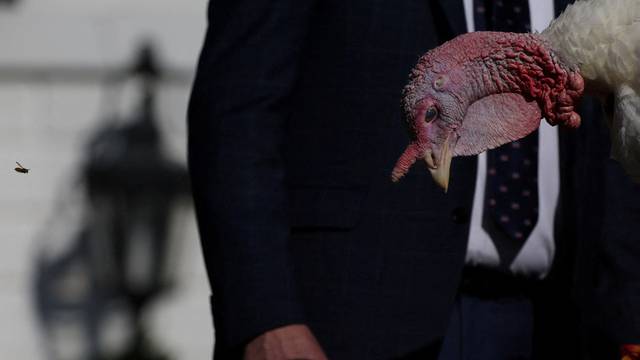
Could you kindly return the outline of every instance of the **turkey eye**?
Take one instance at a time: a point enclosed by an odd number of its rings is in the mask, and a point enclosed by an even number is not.
[[[428,108],[425,114],[425,121],[428,123],[434,120],[438,113],[437,109],[434,107],[432,106]]]

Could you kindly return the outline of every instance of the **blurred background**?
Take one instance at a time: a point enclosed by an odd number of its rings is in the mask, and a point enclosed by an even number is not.
[[[209,290],[199,245],[186,174],[186,138],[185,117],[190,87],[206,24],[206,0],[0,0],[0,359],[203,359],[211,357],[213,335],[208,302]],[[16,161],[30,171],[18,173]]]

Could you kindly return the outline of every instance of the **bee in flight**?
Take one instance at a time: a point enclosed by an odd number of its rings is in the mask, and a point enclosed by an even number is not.
[[[18,162],[15,163],[19,166],[15,168],[15,171],[21,173],[25,173],[25,174],[29,172],[29,169],[24,167]]]

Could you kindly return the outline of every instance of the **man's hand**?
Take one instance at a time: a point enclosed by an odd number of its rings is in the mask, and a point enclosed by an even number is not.
[[[246,346],[244,354],[244,360],[328,360],[316,339],[306,325],[289,325],[268,331],[254,339]]]

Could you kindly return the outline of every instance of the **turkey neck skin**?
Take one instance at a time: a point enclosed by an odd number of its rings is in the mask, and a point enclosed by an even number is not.
[[[584,82],[577,69],[566,65],[555,53],[548,42],[540,34],[522,34],[499,32],[475,32],[462,35],[423,56],[414,70],[412,83],[422,83],[431,79],[420,79],[430,74],[447,76],[457,89],[453,91],[460,102],[466,105],[488,95],[508,92],[521,94],[527,101],[536,100],[544,116],[551,125],[561,124],[576,128],[580,122],[580,118],[574,111],[575,104],[583,94]],[[405,108],[412,106],[422,95],[415,90],[420,87],[409,85],[405,92]]]

